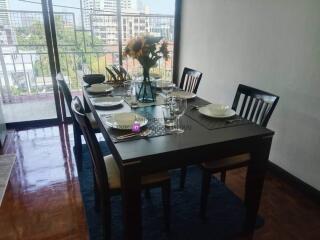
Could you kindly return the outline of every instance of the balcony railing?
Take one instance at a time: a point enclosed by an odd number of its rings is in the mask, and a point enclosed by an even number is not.
[[[37,11],[11,11],[7,10],[9,17],[9,23],[0,27],[0,58],[1,62],[0,75],[0,89],[3,103],[22,102],[28,99],[44,96],[48,96],[53,94],[53,89],[45,40],[42,13]],[[113,29],[113,25],[108,23],[108,19],[114,19],[115,15],[105,14],[93,14],[89,19],[93,19],[98,20],[89,24],[90,29],[77,29],[74,14],[69,12],[68,13],[56,12],[55,14],[60,66],[71,90],[76,91],[80,89],[82,84],[82,75],[90,73],[101,73],[106,75],[105,66],[119,64],[119,39],[111,32],[118,29]],[[127,40],[132,37],[147,32],[154,34],[162,35],[169,41],[170,59],[166,61],[161,59],[156,67],[150,71],[159,75],[163,78],[170,79],[172,75],[173,35],[173,16],[126,14],[122,16],[122,46],[125,46]],[[140,64],[136,60],[123,58],[123,65],[132,76],[139,75],[142,71]],[[110,34],[109,38],[103,38],[104,34]],[[87,23],[80,25],[87,26]],[[130,22],[133,24],[125,25]],[[132,25],[132,29],[128,28]]]

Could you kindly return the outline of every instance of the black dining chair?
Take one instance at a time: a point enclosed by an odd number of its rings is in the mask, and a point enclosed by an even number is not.
[[[112,65],[112,69],[113,69],[117,76],[117,79],[121,81],[126,81],[131,79],[130,75],[128,73],[125,68],[120,65]]]
[[[279,97],[271,93],[266,92],[255,88],[240,84],[237,89],[235,97],[232,105],[232,109],[241,117],[259,125],[263,127],[266,127],[275,108],[279,100]],[[203,219],[205,219],[207,205],[207,201],[210,188],[210,183],[212,174],[217,173],[221,173],[220,178],[223,183],[225,183],[226,175],[226,171],[229,170],[248,166],[250,159],[250,153],[245,153],[221,159],[212,159],[209,161],[201,163],[202,173],[202,186],[201,199],[200,214]]]
[[[108,80],[108,81],[115,82],[117,81],[117,77],[116,75],[110,67],[106,66],[105,68],[107,72]]]
[[[179,88],[185,90],[183,91],[191,92],[196,94],[202,77],[202,73],[196,70],[185,67],[183,71],[182,77],[179,84]]]
[[[78,169],[78,170],[82,171],[82,146],[81,137],[82,133],[76,121],[75,120],[74,115],[71,108],[72,96],[69,88],[62,74],[58,73],[56,77],[57,83],[58,83],[58,87],[62,93],[71,116],[73,124],[73,129],[75,145],[74,149],[75,151],[76,158]],[[86,113],[92,127],[96,133],[100,132],[98,126],[98,125],[92,113],[90,112],[91,113]]]
[[[202,77],[202,73],[196,70],[185,67],[179,84],[179,88],[185,90],[183,91],[191,92],[195,94],[196,94]],[[185,182],[187,171],[187,167],[182,167],[180,170],[180,189],[184,189]]]
[[[110,239],[111,229],[111,213],[110,200],[111,196],[116,195],[121,193],[121,182],[119,169],[117,164],[112,155],[103,156],[100,147],[89,120],[78,97],[74,97],[71,105],[73,113],[78,124],[82,131],[88,147],[92,163],[95,182],[95,199],[96,209],[100,211],[102,221],[104,229],[106,235],[106,239]],[[170,225],[170,177],[167,171],[157,173],[144,176],[142,176],[141,181],[142,188],[152,188],[161,187],[165,222],[166,229],[168,230]]]

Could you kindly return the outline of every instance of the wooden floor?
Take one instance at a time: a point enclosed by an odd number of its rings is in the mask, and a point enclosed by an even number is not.
[[[3,152],[8,153],[17,152],[17,158],[0,211],[0,239],[8,240],[15,239],[31,240],[44,239],[88,239],[88,232],[82,203],[74,160],[71,148],[73,141],[68,135],[73,136],[68,128],[61,126],[23,131],[17,132],[12,140],[16,143],[5,148]],[[320,239],[320,206],[278,177],[268,173],[264,188],[260,211],[266,222],[263,228],[256,232],[254,239]],[[243,196],[245,170],[234,170],[227,174],[227,184],[238,196]]]
[[[13,169],[8,187],[0,209],[0,239],[7,240],[19,239],[23,240],[54,239],[77,239],[81,240],[88,239],[88,231],[85,220],[85,215],[80,193],[76,169],[72,154],[68,135],[67,128],[63,127],[52,127],[18,132],[14,137],[15,144],[4,150],[6,153],[16,152],[17,159]]]

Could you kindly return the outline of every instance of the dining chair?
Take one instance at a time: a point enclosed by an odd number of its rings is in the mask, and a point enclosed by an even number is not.
[[[232,105],[232,109],[237,112],[240,117],[248,120],[263,127],[266,127],[275,108],[279,100],[279,97],[271,93],[266,92],[252,87],[240,84],[237,89],[235,97]],[[210,183],[212,174],[216,173],[220,173],[220,180],[225,184],[226,174],[227,170],[229,170],[248,166],[250,159],[250,153],[245,153],[221,159],[212,159],[209,161],[201,163],[202,173],[202,186],[201,199],[200,214],[203,219],[205,219],[207,204],[208,197],[210,188]]]
[[[71,108],[72,96],[69,88],[62,74],[58,73],[56,77],[57,83],[58,83],[58,87],[62,93],[71,116],[73,125],[73,129],[75,145],[75,153],[77,162],[78,170],[82,171],[82,146],[81,137],[82,133],[76,121],[75,120],[73,112]],[[92,113],[90,112],[91,113],[86,113],[92,127],[96,133],[100,132],[98,126],[98,125]]]
[[[103,156],[100,147],[89,120],[78,97],[74,97],[71,105],[74,116],[82,131],[88,147],[91,159],[95,181],[95,201],[96,209],[100,210],[101,217],[105,233],[107,237],[106,239],[110,239],[111,229],[111,213],[110,200],[111,196],[116,195],[121,193],[121,182],[119,169],[117,164],[112,155]],[[170,177],[167,171],[153,174],[142,176],[141,183],[142,188],[152,188],[161,187],[164,212],[165,225],[167,230],[169,230],[170,224]]]
[[[133,78],[131,76],[128,72],[123,66],[119,65],[120,72],[125,76],[125,80],[130,80]]]
[[[108,76],[108,81],[116,82],[117,81],[117,77],[111,68],[110,68],[106,66],[105,68],[107,72],[107,74],[109,77]]]
[[[125,68],[120,65],[112,65],[112,68],[117,75],[118,80],[123,81],[130,80],[131,78],[129,74],[128,73]]]
[[[196,94],[202,77],[202,73],[196,70],[195,70],[185,67],[183,71],[182,77],[180,81],[179,88],[185,90],[183,91],[191,92]]]
[[[179,88],[185,90],[183,91],[191,92],[195,94],[196,94],[202,77],[202,73],[196,70],[185,67],[180,81]],[[187,167],[182,167],[180,170],[180,189],[184,189],[185,182],[187,171]]]

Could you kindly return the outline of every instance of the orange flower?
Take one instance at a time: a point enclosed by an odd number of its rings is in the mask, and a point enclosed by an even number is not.
[[[166,41],[163,41],[160,47],[159,52],[160,52],[162,53],[165,60],[168,60],[169,57],[168,44]]]
[[[166,61],[169,57],[168,44],[166,41],[160,42],[162,38],[163,37],[155,37],[148,35],[144,35],[144,36],[133,38],[127,43],[127,45],[124,50],[123,55],[126,57],[130,56],[131,57],[138,60],[145,68],[145,66],[150,67],[155,66],[157,61],[162,57],[166,59]]]

